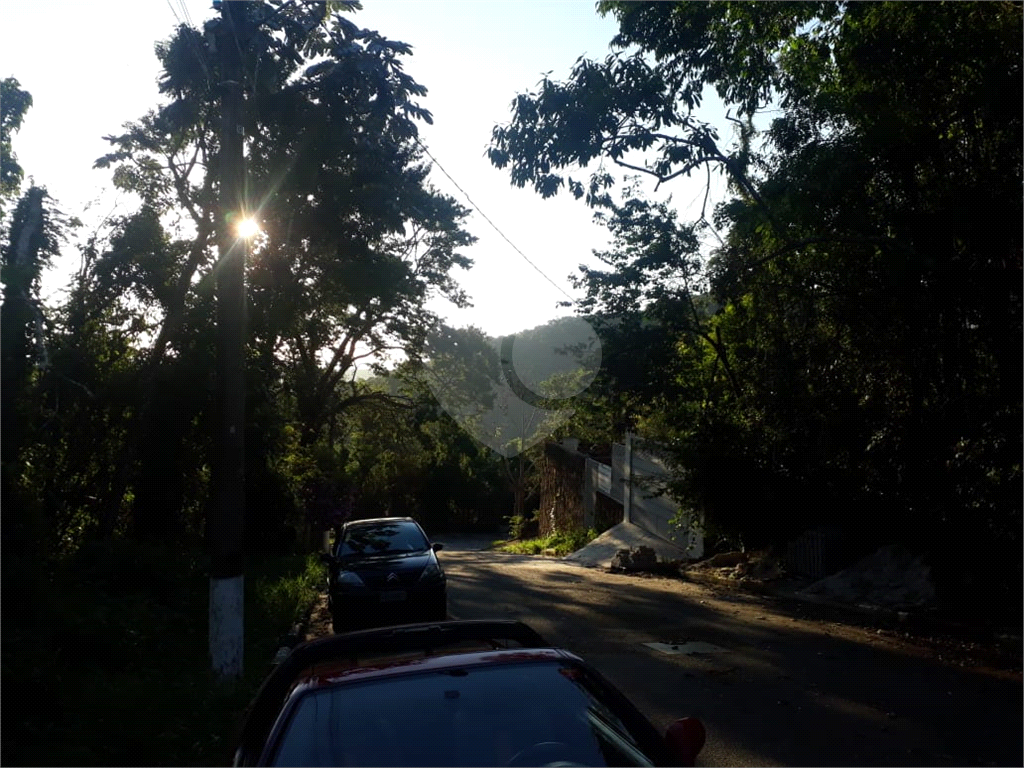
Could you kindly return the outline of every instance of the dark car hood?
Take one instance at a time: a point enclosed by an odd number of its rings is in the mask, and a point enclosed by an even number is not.
[[[341,560],[339,564],[341,569],[355,572],[369,588],[385,588],[392,587],[398,589],[415,584],[424,569],[433,558],[433,553],[428,550],[423,552],[368,556],[352,557]],[[391,573],[395,574],[398,579],[398,584],[393,579],[389,584],[388,580]]]

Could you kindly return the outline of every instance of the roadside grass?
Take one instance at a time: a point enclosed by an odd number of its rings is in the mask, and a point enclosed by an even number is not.
[[[578,550],[585,546],[598,536],[598,532],[593,529],[568,532],[558,532],[544,537],[522,540],[493,542],[492,547],[497,550],[518,554],[535,555],[541,554],[546,550],[553,550],[556,556],[563,556]]]
[[[208,669],[208,582],[206,558],[201,552],[118,542],[85,547],[52,570],[32,620],[3,628],[4,731],[2,763],[20,765],[204,765],[229,764],[242,713],[267,674],[281,637],[313,605],[323,576],[317,556],[294,553],[249,558],[245,581],[245,674],[241,681],[219,684]]]

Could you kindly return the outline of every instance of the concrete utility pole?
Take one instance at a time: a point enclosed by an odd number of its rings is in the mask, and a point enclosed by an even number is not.
[[[625,439],[624,464],[624,479],[623,498],[624,522],[632,522],[633,459],[634,437],[633,433],[627,431]]]
[[[247,241],[237,230],[245,212],[245,192],[242,66],[241,53],[245,45],[245,3],[238,0],[225,0],[219,3],[222,16],[215,42],[222,66],[221,99],[222,113],[220,167],[220,208],[218,226],[219,259],[216,267],[218,388],[219,424],[214,456],[212,507],[208,519],[208,536],[211,549],[211,573],[209,603],[209,647],[213,671],[222,680],[236,679],[242,676],[244,648],[244,583],[242,542],[245,495],[244,459],[245,381],[245,329],[246,301],[244,277]]]

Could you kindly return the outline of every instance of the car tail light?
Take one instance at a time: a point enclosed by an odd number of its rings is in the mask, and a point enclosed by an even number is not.
[[[680,765],[692,766],[697,756],[703,747],[706,739],[706,731],[702,722],[698,718],[686,717],[672,723],[665,732],[665,740],[671,752],[672,758],[678,760]]]

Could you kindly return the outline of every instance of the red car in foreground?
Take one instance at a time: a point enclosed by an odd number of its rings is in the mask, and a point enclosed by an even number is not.
[[[675,722],[663,736],[610,683],[575,655],[549,646],[535,631],[517,621],[451,621],[374,629],[326,637],[297,646],[273,671],[250,706],[235,755],[234,765],[493,766],[691,765],[705,742],[702,723],[689,717]]]

